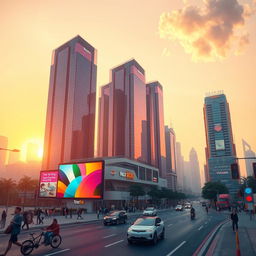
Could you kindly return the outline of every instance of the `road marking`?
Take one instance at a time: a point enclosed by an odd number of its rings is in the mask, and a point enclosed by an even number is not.
[[[199,227],[198,230],[201,230],[203,227],[203,225]]]
[[[55,252],[44,255],[45,256],[49,256],[54,255],[67,251],[71,250],[69,249],[65,249]]]
[[[116,235],[117,234],[113,234],[103,237],[103,239],[111,237]]]
[[[174,224],[169,224],[168,227],[172,226]]]
[[[117,241],[113,243],[109,244],[103,247],[107,248],[116,244],[123,242],[125,240],[121,240]]]
[[[170,256],[174,254],[178,249],[186,243],[186,241],[183,241],[182,243],[173,250],[168,254],[165,256]]]

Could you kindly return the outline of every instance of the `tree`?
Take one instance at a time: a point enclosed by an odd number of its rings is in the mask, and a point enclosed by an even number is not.
[[[1,191],[0,192],[2,195],[6,195],[6,199],[4,203],[5,203],[6,207],[8,208],[10,197],[10,195],[15,193],[16,191],[16,183],[13,179],[9,178],[10,179],[3,178],[1,179],[0,180],[0,187]]]
[[[135,185],[131,185],[129,189],[130,195],[131,196],[134,198],[137,198],[137,200],[139,196],[144,196],[145,194],[145,192],[142,186],[141,185],[133,184]]]
[[[216,200],[217,198],[217,194],[227,194],[229,193],[228,189],[225,184],[224,184],[220,182],[207,182],[202,189],[202,197],[206,199],[212,200]]]

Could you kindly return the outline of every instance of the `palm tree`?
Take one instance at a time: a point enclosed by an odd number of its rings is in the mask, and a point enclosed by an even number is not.
[[[0,187],[2,191],[2,194],[6,194],[6,199],[5,203],[6,205],[6,212],[8,209],[9,202],[10,192],[15,190],[16,186],[16,182],[14,180],[10,178],[6,179],[7,178],[3,178],[1,179],[0,180]]]

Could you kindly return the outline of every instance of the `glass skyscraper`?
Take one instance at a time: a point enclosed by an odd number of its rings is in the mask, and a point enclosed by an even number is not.
[[[145,74],[144,70],[137,61],[133,59],[121,65],[116,67],[111,70],[111,79],[109,93],[109,108],[108,131],[108,156],[122,156],[144,162],[147,162],[147,126],[146,103],[146,95]]]
[[[94,157],[95,112],[96,88],[96,74],[97,70],[96,61],[96,49],[79,36],[77,36],[53,51],[51,68],[46,121],[44,149],[43,163],[42,168],[45,170],[56,169],[59,163],[81,158]]]
[[[162,86],[158,81],[146,84],[147,87],[147,110],[148,132],[148,145],[149,151],[148,158],[150,164],[159,168],[160,173],[160,177],[165,178],[166,176],[166,154],[165,133],[164,120],[163,97],[163,91]]]
[[[225,94],[220,94],[216,95],[213,95],[205,98],[204,111],[204,116],[206,136],[206,159],[207,163],[206,169],[209,174],[210,181],[220,181],[225,184],[228,188],[231,194],[236,194],[238,187],[238,183],[236,180],[232,180],[231,175],[231,164],[236,162],[236,149],[233,141],[233,137],[230,114],[229,105],[226,98]]]

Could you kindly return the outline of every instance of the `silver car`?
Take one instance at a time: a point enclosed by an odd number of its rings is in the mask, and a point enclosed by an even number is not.
[[[157,210],[153,207],[148,207],[143,211],[143,215],[146,216],[156,216],[157,214]]]
[[[154,244],[156,244],[159,239],[164,239],[165,233],[165,228],[164,223],[160,218],[156,216],[152,217],[148,217],[144,216],[144,217],[139,218],[135,221],[133,225],[129,227],[127,234],[127,239],[129,244],[130,244],[137,241],[149,241],[153,243]]]

